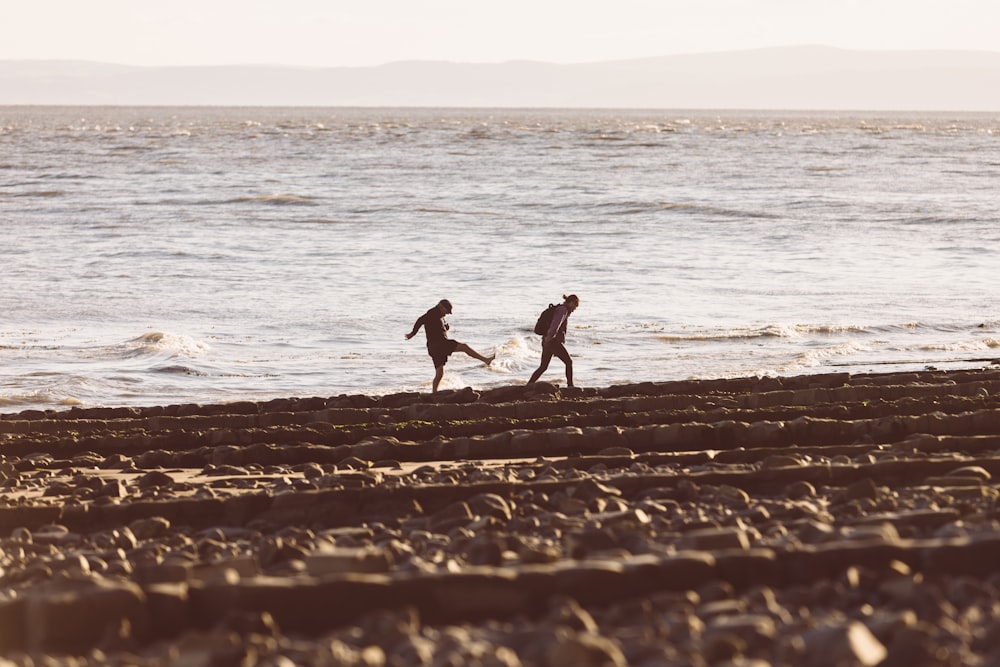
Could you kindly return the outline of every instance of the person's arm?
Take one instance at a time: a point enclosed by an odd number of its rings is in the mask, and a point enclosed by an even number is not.
[[[424,316],[420,316],[415,323],[411,332],[405,335],[405,338],[408,340],[412,338],[419,331],[420,327],[424,325]]]

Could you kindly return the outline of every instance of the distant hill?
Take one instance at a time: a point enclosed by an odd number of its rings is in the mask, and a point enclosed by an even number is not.
[[[217,67],[137,67],[84,62],[48,61],[0,61],[0,105],[196,105],[341,106],[669,108],[979,111],[1000,111],[1000,53],[964,51],[855,51],[824,47],[788,47],[577,64],[557,64],[522,61],[488,64],[413,61],[359,68],[312,68],[252,65]]]

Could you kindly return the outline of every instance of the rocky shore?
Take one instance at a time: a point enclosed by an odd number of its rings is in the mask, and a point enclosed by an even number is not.
[[[1000,665],[1000,523],[995,476],[1000,474],[1000,367],[960,371],[646,383],[594,389],[563,389],[543,383],[492,390],[277,400],[263,403],[84,409],[0,415],[0,665],[246,665],[562,667],[641,665],[851,666]]]

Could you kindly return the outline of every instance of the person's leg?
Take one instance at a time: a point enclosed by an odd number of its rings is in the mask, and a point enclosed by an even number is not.
[[[560,359],[565,364],[567,381],[568,387],[574,387],[573,376],[573,366],[572,359],[564,345],[561,343],[555,345],[552,353]]]
[[[552,356],[552,350],[550,346],[543,345],[542,355],[540,365],[536,371],[532,375],[527,384],[535,383],[545,371],[550,363]]]
[[[466,344],[462,343],[458,343],[455,348],[456,351],[460,351],[483,362],[487,365],[490,365],[495,358],[495,354],[488,358],[480,354]]]
[[[435,374],[432,386],[432,392],[435,393],[437,392],[444,373],[444,367],[450,354],[451,350],[446,346],[428,343],[428,352],[435,368]]]

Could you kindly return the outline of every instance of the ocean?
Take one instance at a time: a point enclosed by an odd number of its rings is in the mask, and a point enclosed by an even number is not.
[[[0,413],[85,406],[135,406],[430,390],[434,370],[420,337],[404,340],[415,320],[442,297],[452,301],[451,336],[497,358],[491,368],[459,353],[446,366],[442,389],[523,384],[539,362],[540,344],[531,329],[541,309],[571,293],[581,297],[567,336],[578,386],[700,378],[984,367],[1000,362],[1000,259],[1000,114],[466,109],[0,107]],[[561,362],[555,359],[543,379],[564,384]]]

